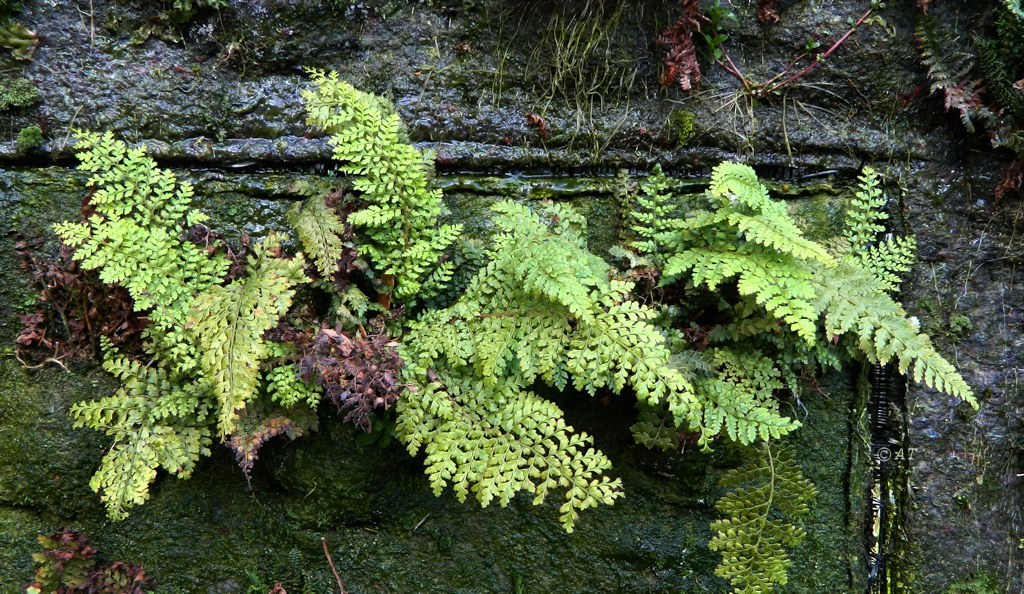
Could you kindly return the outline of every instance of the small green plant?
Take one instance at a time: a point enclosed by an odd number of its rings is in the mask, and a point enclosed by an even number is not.
[[[621,482],[601,475],[611,466],[607,458],[593,448],[592,438],[567,426],[558,407],[534,393],[531,387],[537,380],[560,390],[570,386],[594,395],[599,388],[619,393],[629,387],[643,403],[665,404],[680,423],[696,426],[697,414],[690,384],[668,364],[670,354],[658,329],[650,323],[656,312],[628,298],[632,285],[610,278],[608,265],[585,249],[585,220],[568,208],[554,205],[534,213],[524,206],[507,202],[494,206],[497,234],[488,253],[490,262],[475,276],[456,305],[423,314],[405,338],[401,352],[408,365],[407,376],[415,391],[399,403],[398,435],[413,454],[425,449],[428,475],[437,494],[449,483],[462,500],[472,491],[483,506],[496,499],[504,507],[519,490],[535,495],[538,504],[554,489],[567,489],[561,512],[562,525],[571,532],[580,511],[621,497]]]
[[[31,555],[37,564],[34,581],[26,586],[23,591],[27,594],[144,594],[152,583],[140,566],[118,561],[101,566],[96,558],[97,552],[86,536],[76,531],[66,529],[47,536],[39,535],[38,540],[44,551]]]
[[[441,191],[430,188],[428,173],[432,172],[433,155],[422,153],[410,145],[402,123],[393,109],[383,100],[357,90],[334,74],[310,69],[310,74],[316,86],[301,93],[307,105],[309,123],[330,133],[335,159],[343,163],[341,170],[356,177],[353,186],[366,206],[348,217],[347,221],[361,232],[360,253],[367,257],[380,275],[376,280],[381,303],[387,309],[393,299],[401,303],[410,303],[425,299],[436,293],[451,277],[453,270],[452,262],[439,262],[440,257],[459,237],[462,227],[455,225],[435,226],[442,209]]]
[[[305,255],[285,255],[281,236],[273,234],[226,257],[216,241],[187,239],[200,230],[204,215],[191,207],[192,187],[157,167],[142,147],[132,149],[109,134],[77,133],[80,168],[93,173],[84,222],[59,223],[55,229],[83,270],[96,270],[102,282],[123,286],[147,321],[141,360],[121,353],[104,338],[104,368],[123,382],[114,395],[72,407],[76,425],[102,430],[114,440],[91,484],[100,494],[112,518],[125,518],[130,507],[144,502],[159,468],[184,479],[217,438],[231,446],[247,476],[263,443],[280,434],[294,439],[317,426],[315,409],[324,394],[349,414],[347,418],[368,429],[370,412],[395,404],[401,364],[380,319],[372,336],[365,334],[366,313],[388,309],[371,303],[348,275],[369,273],[384,304],[394,297],[408,304],[441,286],[451,274],[452,265],[440,262],[442,252],[460,231],[457,226],[439,227],[440,193],[428,188],[431,158],[409,146],[398,118],[384,102],[341,83],[335,74],[314,73],[316,89],[307,93],[311,117],[327,126],[346,171],[362,176],[353,183],[359,199],[343,201],[339,192],[308,198],[290,216],[313,263],[308,275]],[[320,320],[308,303],[293,313],[295,290],[309,284],[329,295],[334,307]],[[358,265],[353,227],[360,231],[358,251],[371,265]]]
[[[773,201],[750,167],[725,162],[714,169],[703,207],[682,215],[668,179],[658,169],[644,183],[629,215],[633,234],[631,266],[660,275],[660,290],[680,294],[685,298],[665,311],[666,334],[672,338],[673,361],[692,385],[701,412],[699,444],[709,448],[711,439],[722,433],[741,445],[769,441],[794,431],[801,423],[780,413],[778,397],[787,391],[798,396],[802,378],[812,378],[824,367],[838,368],[849,358],[884,364],[893,360],[915,380],[978,406],[969,387],[889,294],[913,261],[913,238],[881,238],[884,200],[876,172],[866,167],[847,213],[843,236],[823,245],[805,238],[781,202]],[[711,546],[724,554],[717,573],[729,580],[738,592],[771,592],[775,584],[784,584],[789,563],[783,546],[795,546],[802,532],[782,522],[782,518],[802,515],[815,490],[784,455],[773,457],[774,449],[765,449],[765,459],[726,475],[723,484],[739,488],[720,502],[719,509],[730,517],[712,526],[719,531]],[[658,447],[678,447],[662,408],[643,408],[635,432],[639,442]]]
[[[16,150],[19,155],[27,155],[37,152],[43,143],[43,136],[41,128],[36,125],[31,125],[21,130],[18,135],[16,142]]]

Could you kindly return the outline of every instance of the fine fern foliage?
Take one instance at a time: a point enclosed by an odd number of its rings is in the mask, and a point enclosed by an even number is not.
[[[224,437],[235,430],[238,414],[255,397],[260,378],[259,371],[261,362],[267,354],[267,346],[262,337],[264,333],[275,326],[291,305],[295,285],[308,281],[303,272],[305,262],[301,254],[291,259],[278,257],[280,246],[278,237],[271,233],[262,243],[255,246],[246,276],[225,286],[214,286],[196,298],[186,326],[201,349],[201,370],[218,402],[219,412],[217,422],[220,435]]]
[[[880,242],[877,237],[886,230],[881,222],[889,217],[882,210],[886,201],[879,184],[879,176],[873,168],[865,166],[859,179],[859,185],[847,211],[844,238],[847,244],[843,250],[847,259],[869,270],[888,292],[895,292],[904,274],[910,269],[916,259],[916,239],[912,236],[889,237]]]
[[[308,123],[329,133],[335,159],[342,162],[341,171],[356,177],[353,186],[365,203],[365,207],[349,215],[347,220],[363,234],[358,250],[371,261],[380,276],[379,288],[383,304],[389,304],[392,297],[401,304],[421,301],[435,293],[452,277],[452,262],[440,262],[441,256],[458,238],[461,232],[460,225],[436,226],[442,207],[440,190],[430,188],[428,181],[433,168],[433,156],[420,152],[409,144],[403,125],[391,106],[382,99],[360,91],[338,78],[337,74],[310,69],[309,73],[316,87],[302,92],[308,112]]]
[[[968,55],[950,55],[944,50],[948,47],[960,47],[954,40],[940,39],[937,23],[937,17],[921,14],[919,18],[915,34],[922,63],[927,67],[929,80],[933,81],[929,89],[933,93],[939,91],[943,93],[945,110],[958,112],[965,129],[972,134],[976,130],[976,123],[990,124],[995,117],[991,110],[984,105],[981,96],[982,81],[972,75],[973,62]]]
[[[162,364],[147,366],[111,351],[112,347],[106,340],[103,368],[122,382],[121,387],[112,395],[96,401],[77,403],[71,409],[75,427],[89,427],[101,430],[113,438],[113,443],[90,482],[90,487],[99,493],[112,519],[127,518],[129,507],[143,503],[149,498],[148,487],[155,479],[159,468],[181,478],[190,476],[199,457],[210,454],[211,432],[206,421],[212,407],[202,384],[184,383]]]
[[[490,261],[470,282],[462,298],[448,309],[426,312],[414,323],[401,348],[414,393],[399,403],[398,435],[412,454],[425,449],[428,474],[437,493],[450,484],[461,500],[472,491],[483,506],[495,499],[505,506],[518,490],[534,494],[538,504],[555,488],[568,488],[560,521],[571,532],[579,511],[621,497],[621,483],[602,475],[611,465],[586,434],[573,433],[558,408],[529,389],[537,379],[560,390],[569,385],[594,395],[599,388],[620,392],[629,386],[641,402],[667,405],[677,425],[698,426],[699,416],[690,384],[668,364],[669,353],[662,334],[650,322],[656,312],[629,299],[630,284],[610,279],[608,265],[585,249],[584,219],[565,206],[553,205],[535,214],[523,205],[507,202],[494,206],[497,233],[488,252]]]
[[[329,279],[338,268],[338,261],[346,255],[345,234],[345,223],[335,210],[329,207],[322,196],[316,196],[296,204],[288,214],[289,222],[296,231],[305,253],[309,257],[322,278]]]
[[[697,393],[704,411],[703,418],[704,436],[717,435],[724,432],[731,440],[747,445],[759,440],[767,441],[786,435],[800,426],[798,421],[780,415],[774,392],[785,387],[781,371],[773,360],[756,350],[744,352],[738,349],[712,348],[701,353],[706,363],[702,366],[709,372],[697,379]]]
[[[847,222],[845,237],[836,255],[804,237],[781,203],[772,200],[750,167],[727,162],[715,167],[707,198],[714,210],[697,211],[688,218],[671,221],[671,230],[654,234],[660,243],[673,252],[666,257],[662,283],[686,278],[692,288],[716,289],[730,282],[742,299],[737,303],[721,305],[731,314],[732,321],[711,331],[711,338],[727,342],[765,332],[775,334],[775,347],[784,346],[782,362],[834,365],[839,361],[829,346],[847,334],[853,338],[845,343],[851,354],[880,364],[897,359],[901,373],[912,369],[914,380],[977,405],[970,389],[951,364],[944,360],[896,302],[886,294],[898,281],[898,275],[909,267],[913,240],[887,241],[856,255],[851,243],[873,244],[881,228],[881,198],[875,173],[866,171]],[[780,323],[806,344],[795,351],[790,340],[770,328]],[[704,396],[706,402],[718,402],[722,394]],[[754,397],[749,390],[730,392]]]
[[[55,230],[63,242],[75,249],[74,256],[86,270],[99,270],[101,281],[126,287],[138,310],[147,312],[150,333],[154,335],[161,348],[179,348],[188,342],[176,333],[185,323],[194,296],[220,282],[227,272],[229,262],[221,256],[211,256],[204,248],[183,239],[189,228],[205,220],[205,215],[191,208],[192,186],[187,182],[178,182],[171,172],[157,168],[154,161],[145,154],[144,147],[131,148],[108,132],[101,136],[90,132],[80,132],[76,135],[80,169],[94,173],[89,182],[95,189],[88,201],[89,215],[84,223],[63,223],[56,225]],[[191,355],[182,352],[186,361]]]
[[[109,341],[104,340],[104,368],[123,382],[114,395],[71,407],[76,426],[101,430],[114,439],[90,485],[99,493],[113,519],[125,518],[129,507],[143,503],[160,468],[183,479],[191,475],[200,456],[209,455],[214,433],[226,441],[241,430],[238,418],[245,417],[249,434],[264,394],[283,402],[286,387],[294,391],[298,388],[263,366],[273,348],[263,335],[278,323],[290,307],[295,286],[306,281],[303,256],[280,258],[280,239],[272,234],[253,248],[247,272],[229,284],[222,285],[230,264],[226,258],[184,238],[203,215],[190,207],[192,187],[157,167],[141,148],[131,149],[108,133],[102,136],[85,132],[77,135],[81,168],[94,173],[85,222],[57,224],[57,235],[75,250],[72,255],[84,269],[96,269],[102,281],[127,288],[137,311],[147,313],[145,350],[150,360],[142,363],[118,353]],[[297,409],[318,403],[318,391],[309,388],[301,402],[291,402],[285,412],[297,416]],[[248,457],[254,460],[256,452],[250,447]]]
[[[716,503],[716,509],[726,517],[711,523],[711,530],[717,533],[709,543],[709,549],[722,553],[722,560],[715,573],[728,581],[736,594],[767,594],[773,592],[776,586],[788,583],[788,569],[791,563],[786,551],[801,542],[806,533],[796,524],[810,512],[809,504],[817,497],[817,489],[806,479],[793,459],[792,449],[788,447],[770,447],[765,443],[762,458],[726,473],[719,484],[731,490]]]
[[[714,290],[735,277],[737,290],[744,296],[750,296],[772,316],[788,324],[790,328],[809,343],[815,340],[816,314],[811,303],[814,294],[807,262],[816,262],[825,266],[834,265],[834,259],[823,247],[805,238],[789,216],[783,204],[773,201],[750,167],[726,163],[714,169],[710,188],[707,195],[715,211],[698,211],[688,218],[674,221],[673,230],[659,235],[665,244],[676,252],[667,258],[663,272],[663,282],[670,282],[688,274],[694,285]],[[740,242],[723,242],[724,237],[739,237]]]

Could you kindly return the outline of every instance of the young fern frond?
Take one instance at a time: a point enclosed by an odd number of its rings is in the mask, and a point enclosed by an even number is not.
[[[858,186],[845,217],[844,235],[845,245],[841,245],[841,252],[845,258],[870,271],[879,280],[886,291],[895,292],[902,281],[902,275],[910,270],[916,258],[916,239],[911,236],[888,237],[879,241],[879,237],[886,229],[880,222],[889,217],[882,209],[885,205],[886,198],[879,184],[879,176],[873,168],[865,166],[858,180]]]
[[[709,543],[709,549],[722,553],[722,561],[714,572],[728,581],[736,594],[770,594],[776,586],[788,584],[788,569],[792,565],[785,549],[797,546],[806,534],[796,523],[810,512],[809,504],[817,497],[817,489],[803,475],[789,447],[773,447],[763,444],[763,458],[726,473],[719,484],[731,490],[716,503],[716,509],[726,517],[711,523],[711,530],[717,533]]]
[[[627,211],[629,227],[637,238],[628,245],[642,254],[657,256],[663,249],[658,237],[671,231],[669,223],[676,208],[672,201],[669,178],[664,173],[660,165],[655,165],[652,173],[639,184],[640,194],[635,198],[636,205]]]
[[[346,249],[342,237],[345,232],[345,223],[332,208],[328,207],[323,198],[317,195],[297,204],[288,212],[288,220],[297,233],[305,254],[312,262],[322,278],[329,279],[338,267],[338,262],[344,255]]]
[[[341,162],[340,170],[356,177],[353,187],[368,205],[347,218],[364,236],[359,246],[360,253],[368,257],[378,274],[383,275],[381,289],[403,303],[420,301],[434,294],[452,277],[453,269],[451,262],[440,262],[441,256],[460,237],[461,225],[436,226],[442,210],[441,191],[429,188],[429,177],[433,169],[433,157],[411,146],[399,117],[384,100],[358,90],[338,78],[337,73],[310,69],[309,73],[316,87],[301,92],[308,111],[307,122],[329,133],[335,159]]]
[[[882,222],[890,217],[882,209],[887,202],[881,187],[878,173],[871,166],[865,166],[858,179],[858,187],[845,212],[845,222],[843,235],[846,240],[849,251],[855,254],[866,247],[874,244],[880,234],[884,232],[885,228]]]
[[[305,262],[301,254],[291,259],[277,257],[281,241],[271,233],[262,243],[255,246],[246,276],[226,286],[214,286],[196,298],[189,316],[188,326],[202,353],[200,361],[202,372],[219,404],[217,423],[221,437],[234,432],[239,413],[256,395],[260,363],[268,352],[262,335],[276,325],[289,308],[294,294],[294,285],[308,281],[303,272]]]

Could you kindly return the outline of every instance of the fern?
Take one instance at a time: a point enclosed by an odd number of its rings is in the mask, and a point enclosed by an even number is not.
[[[771,333],[772,319],[782,322],[806,344],[803,351],[794,351],[786,338],[775,339],[777,344],[785,346],[781,370],[795,362],[836,363],[836,357],[827,353],[828,343],[848,333],[852,335],[851,353],[881,364],[896,358],[901,372],[912,370],[912,378],[977,406],[971,390],[951,365],[936,352],[929,339],[920,333],[901,307],[885,293],[898,283],[898,275],[910,266],[913,240],[890,240],[867,250],[853,250],[850,242],[873,242],[881,229],[881,196],[874,171],[865,171],[844,232],[847,242],[835,257],[822,246],[804,238],[781,204],[772,200],[749,167],[725,162],[714,169],[708,197],[715,209],[671,222],[672,230],[657,235],[674,252],[667,256],[662,282],[670,282],[686,275],[694,286],[715,289],[734,278],[738,295],[754,302],[729,305],[735,320],[717,332],[717,339],[729,341],[762,333]],[[748,387],[704,397],[705,402],[748,402],[756,396]],[[747,429],[736,434],[764,434],[762,429]],[[757,307],[768,317],[759,322]]]
[[[306,255],[310,258],[322,278],[329,279],[337,269],[338,262],[345,254],[346,247],[342,238],[345,233],[345,223],[333,209],[329,208],[322,197],[317,196],[296,204],[288,214],[289,221],[296,230]]]
[[[972,134],[976,129],[975,121],[991,124],[996,116],[984,105],[980,97],[981,81],[971,77],[973,63],[968,56],[947,56],[943,50],[947,47],[960,47],[954,40],[939,40],[936,25],[936,18],[928,15],[919,15],[919,21],[915,32],[918,44],[918,52],[932,82],[930,92],[942,91],[946,111],[957,111],[966,130]]]
[[[291,305],[295,285],[308,280],[302,272],[305,262],[301,255],[291,259],[275,257],[280,245],[277,235],[271,234],[260,244],[255,246],[246,277],[225,286],[214,286],[196,298],[187,324],[201,351],[201,369],[219,403],[218,426],[221,437],[234,432],[239,411],[255,398],[261,362],[268,352],[262,337],[265,332],[275,326]]]
[[[142,147],[132,149],[108,132],[101,136],[90,132],[80,132],[76,134],[80,169],[94,173],[89,182],[95,188],[87,203],[93,212],[84,223],[62,223],[55,226],[58,237],[75,249],[74,256],[86,270],[98,269],[102,282],[124,286],[129,291],[137,311],[147,311],[151,333],[159,337],[184,325],[194,296],[220,282],[227,272],[228,262],[224,257],[210,255],[205,249],[182,239],[188,228],[205,220],[205,215],[190,208],[193,187],[187,182],[178,182],[172,173],[158,168]],[[182,342],[182,337],[175,335],[164,340],[161,346],[170,348]]]
[[[141,148],[131,148],[107,134],[78,133],[81,168],[92,172],[93,191],[86,206],[91,213],[84,223],[63,223],[55,227],[84,269],[96,269],[103,282],[125,286],[134,302],[134,308],[148,317],[146,352],[151,360],[145,363],[126,358],[105,341],[105,369],[122,381],[122,386],[111,396],[73,406],[74,425],[102,430],[114,440],[90,484],[104,502],[112,519],[125,518],[128,509],[148,499],[148,488],[161,468],[182,478],[190,476],[200,456],[208,455],[214,430],[225,440],[238,429],[238,416],[267,392],[272,400],[296,399],[297,381],[290,383],[271,371],[264,376],[261,366],[270,349],[263,333],[277,324],[290,306],[295,284],[305,282],[303,257],[279,258],[280,242],[273,234],[252,249],[253,258],[245,277],[221,286],[229,260],[183,238],[204,216],[190,207],[192,187],[157,167]],[[304,402],[315,405],[319,398],[315,390],[306,390]]]
[[[669,230],[667,223],[676,210],[669,191],[671,186],[669,178],[664,174],[660,165],[655,165],[651,174],[640,185],[640,193],[636,198],[636,206],[625,211],[630,215],[629,226],[637,238],[628,245],[639,253],[657,256],[662,250],[658,237]]]
[[[834,265],[834,259],[823,247],[805,238],[780,203],[772,201],[750,167],[727,163],[714,169],[708,196],[716,210],[698,212],[689,218],[675,221],[672,231],[659,234],[663,242],[675,251],[666,260],[662,282],[670,282],[688,274],[693,284],[713,290],[736,277],[736,287],[741,295],[752,297],[774,317],[785,322],[795,332],[809,343],[815,341],[815,313],[811,304],[814,295],[807,263],[814,261],[826,266]],[[739,243],[721,241],[732,237],[740,237]]]
[[[338,73],[308,70],[316,87],[303,91],[302,96],[306,103],[309,123],[330,133],[335,159],[342,162],[341,171],[357,177],[352,185],[366,203],[364,208],[349,215],[348,219],[364,236],[359,246],[360,253],[367,256],[381,276],[381,290],[387,302],[392,294],[397,301],[407,303],[424,299],[435,293],[451,278],[453,267],[450,262],[440,262],[441,256],[461,234],[461,225],[436,226],[442,208],[441,191],[427,187],[432,167],[433,155],[422,153],[410,145],[400,119],[382,99],[360,91],[338,78]]]
[[[787,571],[791,563],[785,549],[797,546],[806,534],[795,524],[809,513],[809,504],[817,497],[817,489],[803,475],[789,447],[774,448],[764,444],[762,458],[725,474],[719,484],[732,490],[716,503],[716,509],[727,517],[713,522],[710,529],[718,533],[709,542],[709,549],[722,553],[722,560],[715,573],[728,581],[737,594],[765,594],[775,591],[775,585],[785,585],[788,581]]]
[[[437,493],[450,484],[462,500],[472,491],[484,506],[496,498],[504,506],[518,490],[532,493],[539,504],[554,487],[569,487],[560,520],[571,532],[579,511],[600,503],[609,503],[621,495],[620,482],[601,475],[610,465],[605,455],[592,449],[592,439],[567,427],[560,410],[528,389],[537,379],[560,390],[569,385],[592,394],[604,387],[618,393],[629,386],[642,402],[667,404],[676,425],[697,426],[699,417],[691,387],[680,373],[668,365],[669,352],[659,331],[649,323],[655,312],[627,298],[631,285],[609,279],[607,265],[585,249],[584,220],[567,207],[551,206],[536,215],[523,205],[507,202],[494,206],[497,234],[488,253],[490,262],[471,280],[462,298],[449,308],[425,313],[414,323],[401,349],[408,366],[407,375],[416,392],[399,403],[398,434],[413,454],[424,448],[427,454],[427,472]]]
[[[815,287],[818,294],[816,309],[822,314],[826,336],[837,338],[848,333],[853,337],[851,349],[873,363],[885,364],[893,360],[897,361],[900,374],[909,372],[915,381],[965,401],[976,409],[978,405],[972,391],[953,366],[937,353],[928,337],[920,333],[916,323],[908,318],[903,308],[886,294],[886,285],[869,271],[846,262],[815,279]]]
[[[709,436],[725,433],[731,440],[747,445],[759,440],[767,441],[788,434],[800,426],[799,422],[780,415],[774,393],[784,387],[782,373],[773,361],[756,350],[747,352],[720,348],[714,348],[701,353],[707,362],[704,367],[710,372],[697,381],[697,393],[703,412],[704,441]]]
[[[145,502],[148,498],[148,488],[160,468],[184,479],[192,473],[199,458],[210,453],[210,432],[204,421],[210,407],[201,385],[179,383],[170,371],[160,366],[148,367],[112,352],[108,341],[104,368],[123,382],[121,387],[111,396],[95,401],[74,404],[71,411],[76,427],[89,427],[104,431],[114,441],[89,486],[101,495],[112,519],[127,518],[127,508]]]
[[[879,184],[877,171],[869,167],[865,167],[859,179],[858,188],[846,213],[844,235],[847,243],[841,250],[847,259],[870,271],[881,284],[886,291],[892,292],[896,291],[904,273],[910,269],[916,258],[916,240],[912,237],[890,237],[878,242],[878,237],[885,229],[881,222],[889,217],[881,210],[886,201]]]

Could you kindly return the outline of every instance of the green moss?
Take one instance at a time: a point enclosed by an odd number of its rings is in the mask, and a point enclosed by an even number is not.
[[[1001,590],[997,585],[996,581],[989,576],[985,575],[981,575],[965,581],[957,582],[951,585],[945,590],[945,594],[998,594]]]
[[[696,114],[686,110],[674,110],[668,117],[668,130],[679,146],[684,146],[697,135],[695,125]]]
[[[951,317],[949,321],[949,333],[951,340],[955,343],[962,341],[966,334],[973,329],[973,324],[967,316],[959,314]]]
[[[24,78],[17,78],[6,82],[0,88],[0,111],[15,108],[20,108],[27,107],[34,104],[39,101],[39,92],[32,82]]]
[[[16,150],[19,155],[25,155],[37,152],[43,142],[43,137],[41,128],[36,125],[31,125],[21,130],[18,135],[16,143]]]

